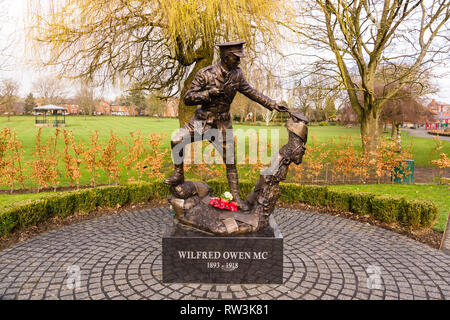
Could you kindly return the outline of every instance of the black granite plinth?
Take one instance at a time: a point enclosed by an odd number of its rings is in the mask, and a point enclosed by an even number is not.
[[[270,225],[266,228],[254,233],[231,236],[222,236],[210,235],[197,231],[191,230],[177,224],[170,228],[163,238],[163,267],[163,283],[217,283],[232,284],[245,283],[266,284],[270,283],[279,284],[283,283],[283,238],[273,217],[270,217]]]

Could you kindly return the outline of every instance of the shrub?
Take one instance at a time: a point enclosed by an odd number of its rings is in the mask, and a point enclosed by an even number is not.
[[[150,185],[150,200],[155,199],[161,199],[166,198],[170,195],[169,186],[162,181],[157,180],[159,181],[152,182]]]
[[[301,189],[300,200],[308,204],[313,205],[326,205],[327,201],[327,188],[323,186],[304,186],[299,189]]]
[[[414,200],[410,201],[405,201],[403,210],[402,211],[401,221],[407,225],[414,228],[422,226],[423,227],[428,227],[432,225],[435,221],[437,216],[438,209],[431,201],[425,201]]]
[[[47,201],[48,206],[47,211],[50,217],[56,216],[62,218],[64,218],[75,212],[77,200],[76,194],[70,193],[65,195],[62,193],[57,193],[50,196],[44,197]]]
[[[56,193],[38,200],[26,201],[4,208],[0,209],[0,237],[6,236],[10,232],[17,228],[26,228],[37,224],[53,217],[64,218],[76,212],[91,212],[98,206],[105,207],[114,207],[128,203],[140,203],[153,199],[164,199],[170,195],[169,186],[160,181],[151,184],[147,182],[135,182],[119,186],[112,186],[66,192]],[[438,210],[437,206],[431,202],[418,200],[408,201],[402,198],[387,196],[378,196],[370,193],[358,192],[329,190],[324,186],[315,186],[281,183],[281,201],[292,202],[300,201],[312,205],[325,205],[338,209],[352,212],[358,214],[370,214],[375,218],[385,222],[392,222],[399,221],[412,228],[421,227],[429,227],[435,222]],[[226,191],[229,191],[228,182],[221,180],[212,180],[208,182],[214,195],[219,195]],[[242,197],[244,198],[253,190],[254,182],[241,181],[239,186]]]
[[[353,194],[352,192],[338,191],[328,190],[327,193],[327,199],[326,204],[330,207],[337,209],[346,211],[350,211],[351,207],[351,201]]]
[[[3,212],[0,212],[0,237],[1,237],[8,234],[10,230],[14,229],[18,224],[18,217],[14,210],[12,209],[4,209]]]
[[[228,184],[226,181],[216,180],[210,180],[206,182],[211,188],[212,192],[214,196],[219,196],[229,189]]]
[[[209,180],[206,182],[211,188],[211,190],[214,196],[219,196],[225,192],[230,190],[229,186],[228,181],[223,180],[219,180],[213,179],[214,180]],[[239,190],[240,196],[244,199],[248,196],[253,189],[254,187],[254,182],[244,181],[240,181],[239,184]]]
[[[450,136],[450,133],[448,132],[442,132],[428,131],[427,133],[431,135],[444,136]]]
[[[85,190],[79,190],[67,192],[61,192],[48,196],[42,198],[48,201],[47,202],[49,216],[55,216],[60,218],[64,218],[70,215],[75,212],[83,213],[87,213],[92,211],[96,208],[97,204],[97,196],[96,192],[92,189],[87,189]]]
[[[351,194],[350,205],[350,211],[357,214],[362,215],[366,215],[371,213],[372,211],[371,202],[375,195],[370,193],[364,192],[352,192]]]
[[[96,207],[96,194],[94,190],[92,189],[88,189],[80,191],[75,191],[71,192],[76,196],[76,205],[74,209],[76,212],[87,213],[93,211]]]
[[[436,220],[438,209],[436,205],[428,201],[410,201],[403,198],[385,195],[381,196],[365,192],[344,191],[330,190],[325,186],[302,185],[291,183],[280,183],[281,193],[280,201],[291,202],[299,201],[311,205],[326,205],[332,208],[352,212],[356,214],[365,215],[369,214],[375,218],[388,223],[399,221],[411,227],[429,227]],[[221,194],[225,191],[227,191],[228,185],[226,181],[213,180],[207,182],[212,188],[215,195]],[[247,196],[253,188],[253,183],[247,182],[241,182],[239,187],[242,195]]]
[[[281,194],[280,199],[281,201],[290,202],[296,202],[301,200],[302,198],[301,193],[302,195],[302,185],[291,183],[293,184],[290,184],[280,183]]]
[[[140,203],[145,202],[149,200],[152,194],[152,188],[150,184],[149,183],[141,182],[133,182],[128,184],[129,200],[130,203]]]
[[[50,212],[49,212],[46,199],[38,200],[30,201],[18,207],[14,214],[17,214],[18,223],[17,225],[21,228],[27,228],[36,225],[41,222],[46,221],[50,216]]]
[[[423,227],[431,227],[435,222],[437,220],[439,208],[433,203],[430,201],[421,201],[422,203],[420,206],[420,216],[421,214],[420,225]]]
[[[138,182],[120,186],[102,187],[98,188],[56,193],[37,200],[21,202],[9,207],[0,209],[0,237],[5,236],[14,229],[19,228],[26,228],[37,224],[53,217],[57,217],[64,218],[76,212],[91,212],[98,206],[105,207],[116,207],[118,204],[123,205],[129,202],[138,203],[146,201],[150,199],[168,195],[168,189],[161,191],[163,183],[151,185],[145,182]]]
[[[405,206],[403,198],[392,197],[390,196],[382,195],[373,197],[371,201],[372,213],[375,218],[385,222],[391,223],[400,219],[402,215],[401,211]]]
[[[118,204],[122,206],[127,203],[129,198],[128,187],[126,186],[110,186],[106,187],[102,187],[93,189],[96,195],[96,202],[97,206],[104,207],[113,207]]]

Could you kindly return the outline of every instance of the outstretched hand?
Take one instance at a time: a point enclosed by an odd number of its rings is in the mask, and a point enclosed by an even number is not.
[[[287,112],[290,110],[285,106],[280,104],[276,104],[278,105],[275,105],[274,109],[279,112]]]

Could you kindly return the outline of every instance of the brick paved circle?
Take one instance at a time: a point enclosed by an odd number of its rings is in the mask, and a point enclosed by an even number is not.
[[[46,233],[0,252],[0,299],[450,299],[450,257],[425,245],[384,229],[337,217],[289,209],[277,209],[274,214],[284,237],[284,284],[278,285],[162,284],[161,239],[166,226],[172,217],[168,208],[158,208],[124,213],[82,222],[57,230]],[[70,288],[73,267],[80,270],[80,288]]]

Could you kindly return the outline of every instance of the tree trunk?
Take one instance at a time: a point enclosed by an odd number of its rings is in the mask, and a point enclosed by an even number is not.
[[[395,140],[397,144],[398,150],[399,152],[401,149],[401,123],[396,123],[396,131],[397,135],[395,136]]]
[[[199,70],[212,64],[213,56],[214,53],[212,47],[206,55],[205,53],[205,57],[201,59],[196,62],[193,69],[185,81],[180,95],[180,99],[178,107],[178,115],[180,127],[183,127],[192,117],[197,106],[186,106],[184,102],[184,97],[190,86],[192,81],[193,81],[194,77]]]
[[[397,122],[393,122],[392,125],[392,131],[391,135],[392,139],[396,142],[398,150],[399,152],[401,149],[401,123]]]
[[[397,135],[397,130],[398,128],[395,122],[392,122],[392,126],[391,137],[393,139],[395,139]]]
[[[380,127],[379,119],[379,115],[372,111],[363,111],[360,121],[361,126],[360,129],[364,156],[365,155],[369,161],[369,169],[375,168],[376,164],[376,160],[378,153],[380,134],[379,125]],[[369,170],[370,173],[373,170]]]

